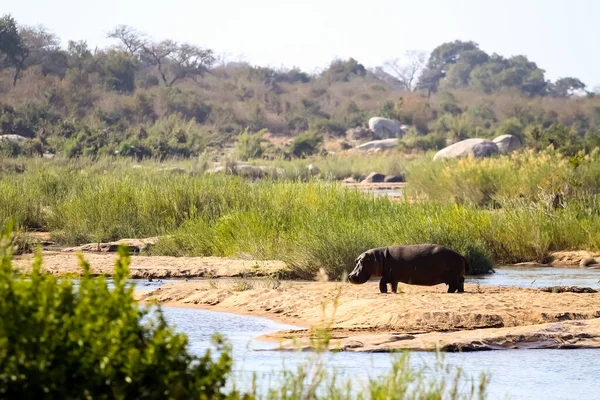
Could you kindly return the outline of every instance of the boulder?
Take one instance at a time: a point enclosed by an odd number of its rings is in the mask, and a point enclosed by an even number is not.
[[[211,174],[227,174],[240,176],[255,179],[260,179],[269,176],[276,178],[285,175],[285,169],[267,166],[257,166],[244,163],[239,163],[230,167],[220,166],[207,170],[206,173]]]
[[[313,176],[318,175],[320,172],[320,170],[316,165],[310,164],[307,167],[307,169],[310,175]]]
[[[375,138],[382,138],[401,137],[404,133],[397,122],[393,120],[385,118],[379,117],[373,117],[368,121],[369,128],[374,134]]]
[[[372,172],[360,183],[379,183],[384,182],[385,178],[385,175],[379,173],[373,172]]]
[[[485,139],[475,138],[471,138],[453,144],[437,152],[433,159],[436,160],[442,158],[455,158],[468,156],[470,153],[476,158],[488,157],[492,155],[500,152],[498,146],[495,142]]]
[[[365,143],[357,146],[356,149],[363,150],[367,151],[373,149],[378,149],[382,150],[395,148],[398,146],[399,138],[391,138],[393,139],[376,140]]]
[[[361,127],[355,127],[357,128],[352,128],[347,130],[346,132],[346,136],[348,140],[366,140],[364,139],[372,140],[373,138],[373,131],[369,129]]]
[[[497,137],[492,142],[496,143],[499,149],[500,153],[509,153],[518,150],[521,146],[521,142],[516,136],[508,134],[504,134]]]
[[[19,143],[24,141],[28,139],[28,138],[25,137],[20,135],[14,134],[7,134],[3,135],[0,135],[0,141],[5,140],[14,142]]]
[[[386,175],[384,179],[384,182],[389,183],[400,183],[405,181],[403,176],[393,175]]]

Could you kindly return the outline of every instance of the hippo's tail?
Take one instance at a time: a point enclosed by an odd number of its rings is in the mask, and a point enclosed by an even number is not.
[[[470,269],[469,263],[468,262],[465,256],[464,258],[463,256],[465,268],[465,273],[468,274],[469,274],[471,270]]]

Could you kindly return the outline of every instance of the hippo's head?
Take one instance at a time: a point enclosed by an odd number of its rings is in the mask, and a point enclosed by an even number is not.
[[[382,276],[382,256],[376,251],[370,250],[363,253],[355,260],[356,264],[355,268],[348,276],[349,281],[354,284],[362,284],[368,281],[370,278]]]

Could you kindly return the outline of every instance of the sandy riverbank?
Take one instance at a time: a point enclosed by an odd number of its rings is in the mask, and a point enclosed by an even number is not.
[[[187,282],[167,284],[156,290],[139,294],[140,301],[157,300],[164,305],[194,307],[249,315],[264,316],[283,322],[307,328],[328,326],[332,327],[330,348],[348,351],[388,351],[401,349],[432,350],[437,346],[447,351],[513,348],[555,348],[600,347],[600,293],[555,293],[529,289],[467,285],[465,294],[446,294],[446,286],[423,287],[402,285],[403,294],[379,294],[376,281],[361,286],[324,282],[287,282],[257,281],[215,282]],[[311,329],[301,331],[283,331],[262,338],[280,341],[283,349],[312,348]]]
[[[266,276],[277,273],[284,275],[290,272],[283,261],[262,261],[235,259],[220,257],[178,257],[156,256],[131,256],[130,277],[134,279],[165,279],[206,278],[210,277],[219,278],[235,277],[244,275],[255,276]],[[78,276],[82,273],[77,254],[72,252],[56,251],[44,251],[43,256],[42,271],[59,276],[69,275]],[[112,276],[116,258],[116,253],[100,253],[84,252],[84,258],[90,265],[92,274]],[[23,272],[30,271],[33,255],[14,256],[13,266]]]

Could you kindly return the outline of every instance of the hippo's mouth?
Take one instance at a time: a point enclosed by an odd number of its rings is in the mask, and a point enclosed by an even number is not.
[[[352,273],[348,275],[348,281],[353,284],[361,284],[365,283],[370,279],[370,275],[365,276],[361,276],[361,275],[360,271],[359,273]]]

